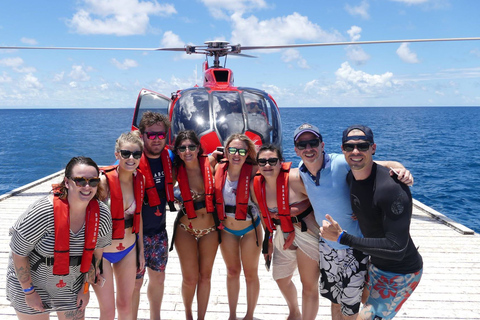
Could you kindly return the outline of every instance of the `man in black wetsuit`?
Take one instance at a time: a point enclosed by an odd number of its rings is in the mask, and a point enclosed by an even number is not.
[[[357,218],[364,238],[357,237],[349,234],[337,222],[327,215],[320,230],[322,237],[354,248],[370,255],[370,261],[367,288],[369,292],[369,296],[359,315],[359,319],[392,319],[419,283],[422,274],[423,262],[409,234],[412,211],[412,198],[409,187],[389,175],[389,169],[378,165],[374,162],[372,157],[375,153],[376,147],[371,129],[361,125],[354,125],[343,131],[342,148],[345,158],[351,169],[347,177],[347,181],[350,187],[350,199],[353,212]]]

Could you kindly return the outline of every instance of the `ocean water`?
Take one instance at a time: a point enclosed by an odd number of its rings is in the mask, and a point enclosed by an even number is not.
[[[476,187],[480,185],[480,156],[476,145],[479,140],[480,107],[422,107],[356,108],[281,108],[285,158],[297,165],[299,161],[293,150],[293,132],[301,123],[308,122],[319,126],[326,145],[326,152],[340,152],[341,136],[344,129],[352,124],[361,123],[371,127],[375,135],[377,150],[374,160],[396,160],[402,162],[414,175],[415,183],[411,190],[414,198],[480,233],[480,194]],[[64,168],[71,157],[81,155],[89,156],[100,165],[107,165],[114,162],[114,141],[121,133],[130,130],[133,109],[40,109],[18,110],[0,109],[0,195]]]

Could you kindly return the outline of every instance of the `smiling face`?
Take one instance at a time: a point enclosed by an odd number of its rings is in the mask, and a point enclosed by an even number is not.
[[[225,149],[225,153],[229,162],[230,165],[235,165],[242,166],[245,162],[247,158],[248,152],[248,145],[244,142],[237,139],[236,139],[234,140],[233,140],[227,145]],[[243,149],[247,150],[247,154],[243,156],[240,155],[238,151],[234,154],[232,156],[228,150],[230,147],[238,149]]]
[[[297,155],[302,158],[303,162],[307,164],[316,162],[320,159],[324,149],[324,142],[320,142],[317,147],[313,147],[309,144],[306,145],[305,149],[301,150],[301,149],[297,147],[297,143],[300,142],[311,141],[315,140],[319,141],[319,138],[314,134],[310,132],[305,132],[298,137],[295,143],[295,151]]]
[[[279,160],[279,156],[277,152],[269,150],[263,150],[265,151],[260,151],[257,158],[259,162],[259,170],[262,175],[266,178],[275,178],[279,175],[281,168],[281,161]],[[261,166],[260,163],[263,159],[267,160],[264,166]],[[272,166],[271,163],[274,159],[278,159],[277,163],[276,164]]]
[[[199,150],[198,145],[196,145],[193,141],[189,139],[184,139],[186,140],[181,141],[177,148],[177,154],[183,162],[187,163],[190,162],[194,161],[198,161],[198,156]],[[195,148],[192,152],[191,148],[192,149]]]
[[[138,166],[140,162],[140,158],[135,159],[133,153],[137,154],[137,153],[141,154],[142,148],[138,144],[127,142],[120,144],[119,149],[115,152],[115,156],[119,163],[119,169],[128,171],[133,172]],[[132,153],[126,160],[122,155],[122,152],[119,150],[122,150],[124,154],[128,151]]]
[[[85,187],[77,186],[76,183],[71,179],[77,177],[82,177],[88,179],[98,177],[99,173],[97,171],[95,167],[84,164],[78,164],[71,168],[71,174],[69,177],[65,177],[65,186],[68,190],[68,199],[69,203],[74,203],[78,201],[88,203],[95,195],[97,191],[98,186],[92,188],[88,183]]]
[[[347,140],[342,146],[342,150],[346,160],[352,170],[355,171],[370,170],[372,166],[373,162],[373,155],[376,149],[376,144],[372,144],[365,140]],[[365,136],[365,133],[360,130],[355,129],[349,132],[348,136]],[[357,146],[365,144],[369,144],[368,149],[364,151],[360,151],[361,147]],[[347,145],[351,149],[353,146],[353,150],[347,151]]]
[[[154,139],[149,139],[146,133],[157,132],[155,133],[162,132],[166,132],[165,124],[162,122],[157,122],[156,124],[146,127],[144,132],[142,136],[144,143],[144,151],[147,157],[152,158],[159,158],[161,153],[166,145],[166,138],[160,140],[158,136],[154,136]]]

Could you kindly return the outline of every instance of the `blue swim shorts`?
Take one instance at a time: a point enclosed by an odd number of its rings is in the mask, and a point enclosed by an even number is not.
[[[144,247],[145,265],[146,268],[141,271],[137,272],[136,279],[141,279],[144,275],[147,267],[155,271],[164,272],[167,264],[168,258],[168,238],[167,231],[165,230],[160,233],[152,236],[143,236]]]

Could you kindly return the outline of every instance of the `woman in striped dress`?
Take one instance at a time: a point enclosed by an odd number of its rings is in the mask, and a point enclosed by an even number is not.
[[[56,311],[59,319],[83,319],[86,306],[89,300],[89,293],[87,281],[91,283],[95,282],[95,276],[99,274],[98,265],[102,256],[103,248],[111,243],[111,220],[108,208],[97,200],[99,192],[99,169],[92,159],[85,157],[75,157],[67,164],[63,180],[60,185],[54,187],[53,193],[39,200],[29,207],[25,213],[21,215],[11,230],[10,255],[7,273],[7,296],[15,310],[19,319],[48,319],[48,312]]]

